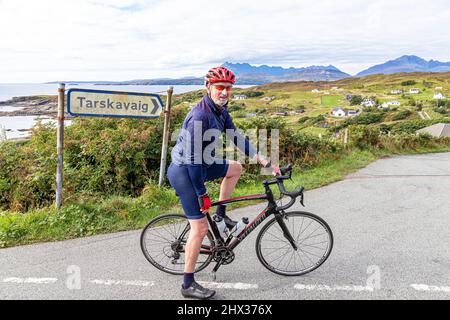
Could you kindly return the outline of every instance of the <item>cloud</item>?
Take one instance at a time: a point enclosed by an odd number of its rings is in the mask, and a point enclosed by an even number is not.
[[[202,75],[207,68],[227,61],[299,67],[315,64],[334,65],[349,73],[356,73],[369,66],[406,54],[416,54],[428,59],[450,60],[448,49],[450,22],[450,7],[447,1],[430,0],[425,7],[419,0],[398,0],[394,2],[383,0],[344,0],[340,1],[320,0],[237,1],[229,0],[225,3],[202,0],[193,1],[177,0],[89,0],[69,1],[47,0],[0,0],[0,82],[50,81],[60,79],[95,80],[122,80],[126,79]]]

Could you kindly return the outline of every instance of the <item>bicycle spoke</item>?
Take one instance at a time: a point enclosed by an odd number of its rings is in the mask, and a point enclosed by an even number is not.
[[[280,256],[279,256],[268,263],[271,263],[276,260],[282,257],[284,254]],[[273,251],[273,253],[279,253],[279,251]],[[266,258],[268,256],[267,254]]]
[[[286,239],[282,239],[278,237],[277,237],[272,234],[268,232],[266,232],[270,235],[272,235],[272,236],[280,241],[285,242],[288,240]],[[282,232],[281,228],[280,231]]]
[[[315,230],[306,237],[303,239],[307,239],[308,238],[318,230],[322,227],[321,226],[320,224]]]
[[[279,252],[279,250],[281,250],[289,246],[291,244],[287,244],[282,247],[275,249],[271,249],[274,251],[270,253],[266,256],[272,255],[271,254]],[[266,249],[265,247],[264,249]]]
[[[317,235],[307,238],[301,239],[303,240],[299,243],[302,243],[307,240],[315,238],[322,235],[328,235],[328,233],[322,233],[318,235]]]

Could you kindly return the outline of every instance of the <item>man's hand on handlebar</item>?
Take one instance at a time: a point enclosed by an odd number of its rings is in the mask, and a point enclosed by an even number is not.
[[[270,168],[272,169],[272,173],[274,176],[281,175],[282,175],[280,168],[277,166],[273,166],[271,162],[260,155],[258,154],[256,157],[257,161],[265,168]]]

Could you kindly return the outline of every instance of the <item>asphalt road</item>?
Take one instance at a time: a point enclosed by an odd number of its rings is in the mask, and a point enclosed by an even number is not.
[[[264,268],[257,259],[254,247],[255,239],[258,232],[254,232],[236,251],[236,259],[233,264],[220,268],[216,282],[210,279],[209,268],[196,277],[207,286],[218,289],[217,299],[245,300],[252,299],[282,299],[286,300],[317,299],[450,299],[450,153],[402,156],[379,160],[339,182],[322,188],[306,192],[306,210],[315,213],[325,219],[333,229],[335,240],[334,249],[329,259],[320,268],[305,276],[289,278],[273,274]],[[158,271],[147,262],[140,251],[139,242],[140,230],[55,243],[41,244],[0,250],[0,299],[182,299],[179,290],[182,277],[169,275]],[[247,216],[251,218],[264,208],[262,204],[233,211],[231,215],[237,217]],[[297,204],[291,210],[305,210]]]

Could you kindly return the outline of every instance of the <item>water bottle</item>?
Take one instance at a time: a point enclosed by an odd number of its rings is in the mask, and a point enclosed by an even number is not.
[[[219,216],[215,215],[213,218],[217,226],[218,230],[220,234],[223,239],[226,239],[228,236],[226,232],[227,231],[227,227],[225,222],[223,218]]]
[[[245,217],[243,218],[242,218],[230,232],[233,236],[234,237],[238,237],[241,232],[246,228],[249,223],[249,219]]]

